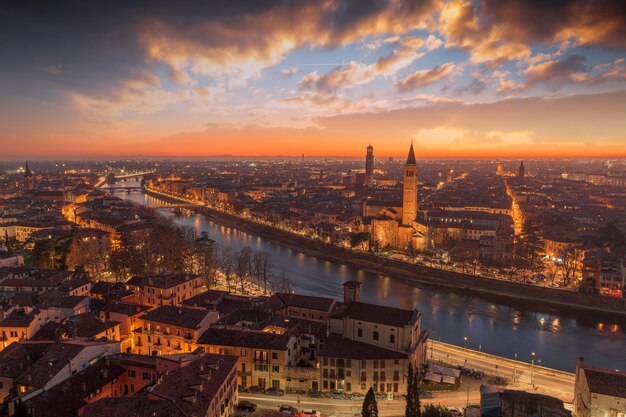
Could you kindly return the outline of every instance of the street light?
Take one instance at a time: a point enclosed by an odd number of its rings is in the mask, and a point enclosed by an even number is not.
[[[517,357],[517,353],[514,354],[515,358],[513,373],[513,385],[515,385],[516,381],[516,373]]]
[[[467,349],[467,341],[468,339],[465,335],[464,340],[464,348]]]
[[[534,370],[535,352],[532,352],[531,367],[531,379],[530,377],[531,386],[535,387],[534,386],[534,373],[533,375]]]

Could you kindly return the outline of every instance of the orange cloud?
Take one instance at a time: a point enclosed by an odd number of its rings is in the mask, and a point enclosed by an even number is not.
[[[445,79],[450,76],[453,71],[458,67],[454,64],[449,62],[434,67],[430,69],[418,70],[407,76],[396,84],[397,88],[401,91],[411,91],[439,81]]]

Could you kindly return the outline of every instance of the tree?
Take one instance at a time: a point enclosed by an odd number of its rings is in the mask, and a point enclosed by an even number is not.
[[[10,242],[10,239],[8,235],[8,230],[9,229],[5,228],[5,235],[4,237],[5,241],[5,245],[7,249],[8,252],[11,252],[12,250]]]
[[[239,281],[242,294],[245,294],[245,289],[244,285],[248,277],[251,270],[252,258],[252,250],[247,246],[246,246],[236,253],[235,258],[235,273]]]
[[[421,407],[419,397],[419,386],[416,372],[414,374],[413,366],[409,364],[407,379],[407,389],[406,400],[405,417],[421,417]]]
[[[448,410],[440,405],[436,405],[430,404],[425,407],[423,414],[422,412],[422,417],[451,417],[452,415],[449,410]]]
[[[224,275],[226,282],[229,293],[231,290],[231,282],[233,278],[234,272],[234,256],[231,249],[226,247],[221,250],[219,265],[221,270]]]
[[[254,253],[252,261],[253,265],[253,272],[259,284],[263,284],[264,293],[266,294],[268,285],[270,283],[272,272],[272,267],[273,267],[269,253],[263,251]]]
[[[529,220],[525,220],[522,226],[522,229],[515,242],[515,256],[517,266],[524,270],[535,271],[541,269],[543,261],[544,249],[544,245],[542,237],[541,238],[540,228]]]
[[[352,236],[350,242],[351,247],[354,248],[358,246],[362,248],[362,249],[368,246],[371,239],[371,237],[370,233],[366,232],[361,232]]]
[[[557,265],[560,271],[563,278],[563,286],[566,287],[579,276],[581,264],[577,258],[575,248],[568,248],[566,252],[563,255],[560,262]]]
[[[362,411],[361,413],[362,417],[378,417],[378,410],[376,398],[372,387],[370,387],[364,399],[362,407]]]
[[[410,239],[406,247],[406,255],[414,262],[419,252],[412,239]]]

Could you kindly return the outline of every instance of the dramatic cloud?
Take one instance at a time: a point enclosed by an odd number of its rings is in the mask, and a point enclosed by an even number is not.
[[[412,105],[432,109],[444,107],[455,115],[464,114],[464,99],[476,104],[493,102],[523,96],[544,108],[544,97],[565,97],[583,93],[594,95],[626,88],[626,9],[620,0],[338,0],[306,1],[279,0],[151,1],[110,1],[106,2],[21,0],[0,2],[0,138],[14,148],[23,136],[51,151],[59,143],[69,150],[90,149],[94,143],[148,143],[155,138],[181,131],[196,131],[207,123],[227,123],[238,126],[284,126],[286,135],[290,128],[315,125],[326,133],[327,116],[359,113],[376,115]],[[558,136],[556,127],[548,135],[540,126],[527,129],[506,117],[511,126],[450,126],[446,123],[405,129],[397,135],[449,134],[475,144],[505,145],[523,137],[534,140]],[[603,130],[589,129],[602,138],[608,122],[602,113],[588,113]],[[569,131],[570,121],[561,119],[561,136],[580,137],[579,133]],[[498,120],[478,114],[492,109],[485,104],[472,116],[496,125]],[[622,125],[617,116],[607,130]],[[378,126],[380,136],[394,126]],[[394,123],[391,119],[375,117],[381,124]],[[211,145],[227,146],[212,138]],[[422,117],[425,111],[412,113],[412,117]],[[337,133],[330,145],[340,141]]]
[[[524,73],[530,85],[540,82],[561,82],[565,80],[580,81],[588,80],[587,72],[588,70],[586,58],[577,54],[573,54],[562,60],[551,60],[529,67]]]
[[[442,80],[448,77],[456,67],[453,63],[443,63],[445,64],[438,65],[430,69],[420,70],[414,72],[397,83],[397,89],[403,92],[414,90]]]

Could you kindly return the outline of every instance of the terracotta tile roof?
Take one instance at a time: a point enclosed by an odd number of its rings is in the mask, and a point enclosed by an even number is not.
[[[198,275],[194,275],[181,273],[173,273],[171,274],[158,275],[136,276],[132,277],[127,283],[127,285],[133,285],[142,287],[149,286],[160,288],[171,288],[200,277]]]
[[[17,378],[16,382],[22,385],[42,388],[62,369],[67,365],[69,361],[78,355],[87,346],[68,343],[55,343],[46,350],[43,356],[36,361]]]
[[[211,402],[221,386],[231,377],[237,377],[235,372],[238,356],[203,354],[199,358],[183,367],[174,370],[163,376],[159,383],[150,391],[168,402],[173,403],[188,416],[197,415],[206,415]]]
[[[30,366],[43,356],[47,349],[51,347],[54,343],[29,343],[31,342],[20,343],[14,342],[0,352],[0,377],[16,378],[26,370]]]
[[[29,404],[32,408],[35,415],[44,415],[47,417],[65,417],[79,414],[78,410],[86,405],[89,398],[90,394],[96,394],[97,390],[100,389],[120,376],[125,372],[125,368],[115,363],[102,358],[101,360],[50,389],[29,400]]]
[[[584,364],[584,368],[585,375],[590,392],[610,396],[622,398],[626,398],[626,372],[606,369],[590,367]]]
[[[178,410],[174,404],[161,400],[151,400],[146,396],[135,396],[129,397],[104,398],[88,405],[84,409],[81,417],[185,417],[180,410]]]
[[[140,314],[151,309],[151,307],[149,306],[138,304],[123,301],[113,300],[115,301],[110,301],[101,308],[100,311],[106,313],[113,313],[122,314],[130,317],[135,315]]]
[[[143,320],[151,321],[191,329],[195,329],[199,327],[201,323],[210,313],[209,311],[201,309],[163,305],[147,313],[140,317]]]
[[[197,342],[200,345],[212,345],[253,348],[277,350],[286,350],[292,336],[289,334],[280,335],[259,331],[248,330],[243,328],[236,329],[230,328],[223,328],[211,327],[204,332]]]
[[[33,310],[29,313],[26,313],[22,310],[15,310],[10,313],[4,320],[0,322],[0,327],[5,327],[16,328],[27,327],[35,320],[36,320],[40,312],[39,310]]]
[[[83,338],[93,337],[120,324],[120,322],[114,321],[102,321],[95,317],[92,313],[88,312],[65,320],[61,323],[51,322],[46,323],[30,340],[55,340],[58,335],[65,335],[68,337],[79,337]]]
[[[345,304],[338,308],[332,315],[333,318],[348,318],[387,325],[400,327],[414,324],[419,314],[416,310],[408,310],[385,306],[352,301],[346,305]]]
[[[301,308],[325,312],[330,312],[335,302],[335,300],[331,298],[287,293],[275,293],[267,303],[271,306],[283,306]]]
[[[408,359],[407,355],[400,352],[390,350],[364,343],[344,338],[339,335],[331,334],[321,345],[318,355],[320,357],[327,357],[351,359],[365,360],[384,359]]]

